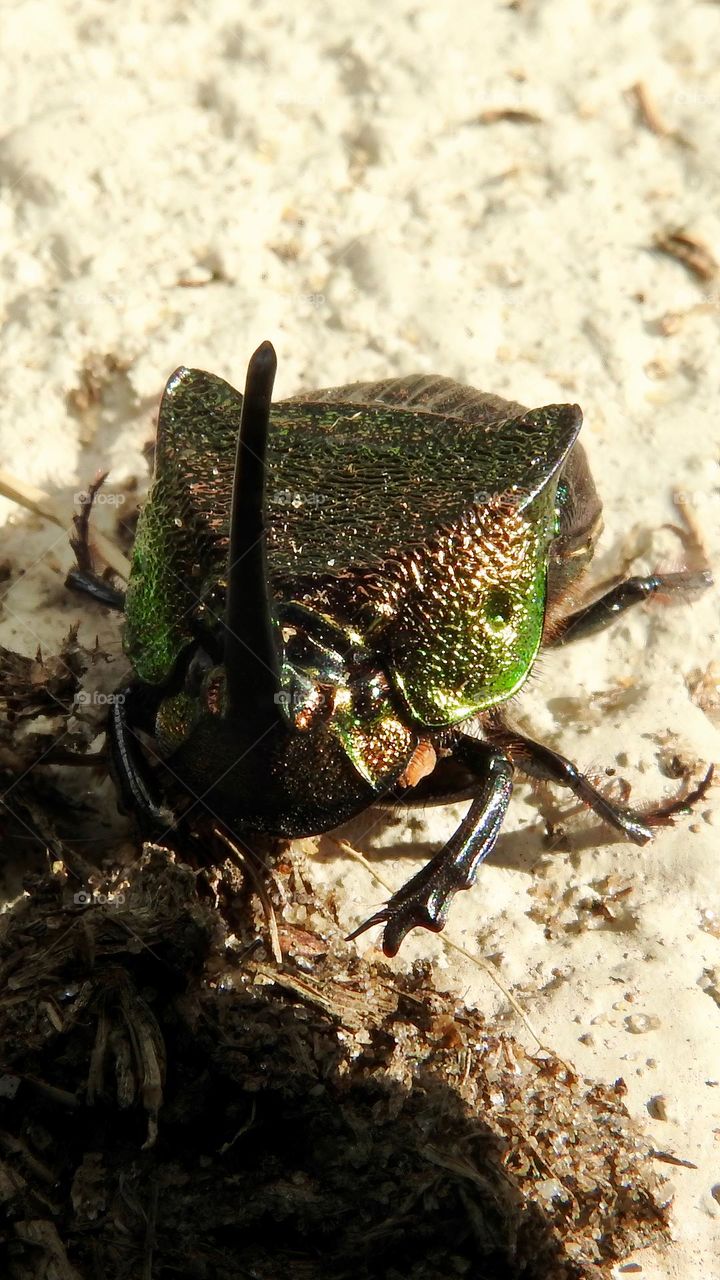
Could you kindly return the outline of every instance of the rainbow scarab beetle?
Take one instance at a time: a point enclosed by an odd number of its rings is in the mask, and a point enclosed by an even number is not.
[[[116,592],[85,563],[70,574],[69,584],[125,611],[124,645],[136,677],[113,702],[109,730],[113,770],[124,808],[135,811],[148,832],[168,829],[168,816],[136,731],[150,732],[171,775],[192,798],[238,835],[308,836],[332,829],[376,801],[472,797],[467,815],[446,845],[359,930],[384,923],[383,950],[393,956],[410,928],[443,929],[452,894],[473,884],[478,866],[493,850],[510,800],[514,769],[566,786],[601,818],[641,845],[677,805],[645,817],[611,803],[564,757],[516,732],[504,719],[501,705],[523,685],[540,647],[588,635],[649,594],[704,588],[711,576],[690,572],[629,578],[574,613],[563,610],[568,591],[589,564],[601,523],[601,508],[578,437],[582,416],[577,405],[554,405],[532,410],[431,375],[327,389],[270,405],[277,358],[266,341],[250,360],[244,397],[217,376],[180,367],[169,380],[160,409],[153,485],[139,520],[127,593]]]

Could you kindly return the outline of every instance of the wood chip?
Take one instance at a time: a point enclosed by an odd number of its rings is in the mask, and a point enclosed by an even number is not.
[[[693,1169],[697,1169],[697,1164],[685,1159],[676,1156],[671,1153],[657,1150],[651,1150],[649,1154],[653,1158],[664,1163],[670,1164],[674,1166]]]
[[[701,240],[682,229],[657,233],[654,239],[655,248],[680,262],[700,280],[707,281],[715,278],[719,270],[718,262],[708,246]]]
[[[542,117],[535,112],[527,109],[508,107],[499,107],[497,108],[488,108],[482,111],[477,115],[469,119],[466,123],[470,125],[485,125],[504,121],[514,123],[542,123]]]
[[[629,93],[633,96],[641,122],[653,133],[663,136],[671,136],[673,131],[669,129],[660,116],[655,102],[644,82],[639,81],[631,86]]]

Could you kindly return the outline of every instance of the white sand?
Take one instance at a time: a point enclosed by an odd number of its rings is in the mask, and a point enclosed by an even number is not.
[[[145,473],[140,453],[164,379],[179,362],[206,367],[241,385],[248,353],[265,336],[279,349],[277,392],[421,370],[436,371],[530,404],[577,399],[607,518],[597,572],[610,574],[627,550],[639,550],[634,572],[682,564],[681,543],[661,526],[678,518],[671,492],[685,488],[715,564],[720,565],[720,434],[718,407],[720,280],[699,281],[678,263],[650,251],[654,234],[683,225],[720,255],[720,5],[685,1],[604,5],[576,0],[467,4],[232,4],[5,1],[0,18],[1,462],[67,499],[103,460],[116,480]],[[496,857],[453,911],[447,933],[477,955],[492,956],[545,1041],[589,1076],[627,1081],[629,1106],[657,1145],[698,1165],[674,1170],[676,1244],[667,1254],[637,1257],[644,1277],[720,1277],[720,936],[702,927],[704,910],[720,916],[718,787],[697,812],[643,850],[607,841],[593,822],[572,826],[574,854],[543,852],[541,820],[521,787]],[[691,700],[692,683],[719,657],[717,591],[693,606],[638,610],[605,635],[546,659],[520,707],[535,732],[586,767],[616,766],[641,801],[672,792],[658,765],[676,754],[692,762],[720,761],[720,725]],[[4,604],[2,639],[30,651],[81,615],[86,640],[97,630],[96,618],[61,600],[62,566],[70,562],[60,531],[46,528],[11,544],[29,571]],[[394,886],[421,865],[411,847],[447,838],[456,815],[442,809],[408,832],[355,823],[352,840],[367,850],[406,841],[409,854],[375,863]],[[486,975],[447,954],[440,940],[416,932],[396,963],[431,954],[440,980],[491,1013],[508,1007]],[[341,911],[351,926],[383,895],[358,865],[322,856],[315,875],[338,880]],[[630,885],[619,927],[581,907],[609,873]],[[102,401],[79,416],[67,412],[90,364],[101,370]],[[658,135],[642,123],[629,89],[644,81],[669,132]],[[493,107],[535,112],[539,122],[469,123]],[[32,595],[57,604],[56,623],[26,616]],[[630,705],[603,711],[600,696],[626,682]],[[557,905],[556,937],[544,937],[545,890]],[[688,312],[670,334],[657,323],[667,312]],[[667,1120],[651,1119],[647,1103],[665,1097]],[[516,1033],[533,1042],[513,1013]]]

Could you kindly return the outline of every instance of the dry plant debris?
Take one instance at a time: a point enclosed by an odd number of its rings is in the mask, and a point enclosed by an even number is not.
[[[647,85],[641,80],[632,85],[629,91],[635,102],[639,119],[652,132],[661,136],[672,136],[673,132],[666,124],[662,118],[654,98]]]
[[[657,234],[654,241],[655,248],[680,262],[701,281],[709,281],[716,277],[719,269],[717,261],[709,247],[697,237],[682,229],[667,230]]]

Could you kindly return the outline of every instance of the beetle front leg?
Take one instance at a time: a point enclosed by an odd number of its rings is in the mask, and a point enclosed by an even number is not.
[[[88,595],[97,602],[119,611],[124,610],[125,596],[124,592],[114,587],[96,572],[89,540],[89,522],[95,498],[108,473],[101,473],[89,487],[87,493],[82,495],[80,505],[80,513],[73,516],[75,533],[69,541],[76,557],[77,567],[70,570],[65,578],[65,587]]]
[[[501,750],[485,742],[459,735],[453,752],[480,780],[481,788],[460,825],[452,837],[426,865],[389,899],[387,905],[350,934],[349,941],[376,924],[385,924],[382,941],[384,954],[394,957],[407,933],[416,926],[438,933],[444,928],[451,900],[455,893],[472,886],[479,866],[494,849],[511,796],[513,768],[508,756]]]
[[[671,813],[658,808],[655,814],[641,816],[608,800],[571,761],[554,750],[523,735],[506,725],[498,715],[486,728],[488,735],[502,747],[516,766],[528,776],[566,787],[605,822],[621,832],[638,845],[643,845],[652,839],[651,823],[658,823]],[[677,812],[677,806],[672,806],[672,811]]]
[[[125,600],[124,592],[114,587],[93,571],[85,571],[77,568],[70,570],[66,576],[65,585],[68,589],[87,595],[96,602],[119,611],[123,611]]]
[[[628,609],[658,593],[670,595],[676,594],[697,593],[712,585],[713,579],[709,570],[703,570],[630,577],[614,586],[596,600],[552,624],[543,642],[545,648],[557,647],[574,640],[583,638],[603,630]]]
[[[175,824],[172,812],[161,804],[157,798],[154,779],[143,754],[135,730],[147,716],[148,710],[139,687],[130,685],[116,693],[113,698],[107,729],[112,773],[116,781],[119,794],[118,806],[122,812],[129,813],[136,817],[143,837],[153,839]]]

